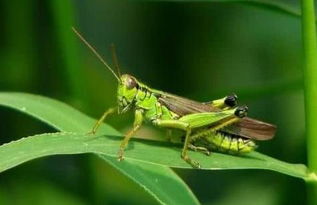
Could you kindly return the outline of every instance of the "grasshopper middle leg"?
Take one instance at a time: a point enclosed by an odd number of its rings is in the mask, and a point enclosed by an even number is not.
[[[207,148],[199,146],[196,146],[190,143],[188,146],[189,149],[192,150],[196,152],[200,152],[208,156],[211,154],[211,150],[210,152]]]
[[[133,135],[134,134],[138,131],[142,124],[143,120],[143,114],[142,110],[136,110],[135,113],[135,117],[133,126],[132,130],[129,131],[125,136],[125,137],[121,143],[118,153],[118,160],[120,161],[124,159],[123,154],[124,156],[124,150],[128,143],[130,139]]]

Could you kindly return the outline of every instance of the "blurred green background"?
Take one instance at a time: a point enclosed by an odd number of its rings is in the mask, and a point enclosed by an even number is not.
[[[111,75],[71,31],[70,27],[75,26],[100,53],[110,62],[111,56],[109,49],[111,43],[115,43],[121,68],[124,72],[132,74],[152,87],[201,101],[207,101],[233,93],[238,94],[240,103],[249,105],[249,116],[277,124],[278,128],[276,138],[270,141],[260,143],[258,151],[282,160],[295,163],[305,163],[304,115],[301,66],[301,30],[299,18],[294,17],[270,10],[242,4],[218,3],[185,3],[84,0],[72,0],[36,1],[17,0],[0,2],[0,87],[1,91],[14,91],[35,93],[61,100],[98,119],[105,109],[116,103],[116,81]],[[33,161],[0,174],[0,204],[26,205],[75,204],[156,204],[158,203],[141,188],[96,157],[88,155],[58,156]],[[254,170],[223,171],[175,170],[191,188],[203,205],[248,205],[254,204],[261,205],[306,204],[305,184],[301,180],[268,171]],[[22,114],[0,107],[0,144],[31,135],[55,130]],[[132,124],[132,114],[108,119],[109,124],[122,131]]]

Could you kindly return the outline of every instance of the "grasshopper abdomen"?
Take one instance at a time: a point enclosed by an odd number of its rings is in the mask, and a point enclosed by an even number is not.
[[[223,153],[227,153],[235,155],[246,153],[248,153],[254,150],[257,146],[253,140],[245,138],[222,131],[218,131],[214,132],[206,133],[205,135],[201,136],[195,140],[191,143],[195,146],[204,147],[211,151],[219,152]]]

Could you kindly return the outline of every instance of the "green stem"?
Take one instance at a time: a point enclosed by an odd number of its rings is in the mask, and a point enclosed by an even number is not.
[[[77,39],[75,38],[75,34],[71,31],[71,27],[75,25],[75,18],[73,6],[72,2],[68,0],[55,0],[51,2],[51,7],[54,21],[55,29],[56,33],[55,34],[57,39],[59,52],[63,61],[62,64],[64,64],[64,69],[66,73],[68,84],[69,89],[71,93],[71,97],[75,100],[75,105],[80,100],[85,101],[86,96],[84,87],[85,85],[85,76],[82,71],[79,57],[77,47]]]
[[[317,127],[315,124],[317,121],[317,108],[316,104],[317,96],[317,55],[316,32],[315,20],[314,5],[314,0],[302,0],[302,34],[303,38],[304,58],[305,65],[304,66],[305,99],[306,126],[307,146],[307,151],[308,163],[309,167],[313,172],[317,173]],[[308,188],[308,198],[309,204],[317,204],[317,185],[309,183]]]

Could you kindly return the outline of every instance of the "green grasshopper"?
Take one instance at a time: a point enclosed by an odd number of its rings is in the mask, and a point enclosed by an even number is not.
[[[237,106],[237,97],[232,95],[207,103],[201,103],[151,88],[141,82],[131,75],[126,74],[120,75],[116,59],[114,56],[114,61],[118,70],[118,74],[109,66],[92,46],[73,28],[73,30],[82,41],[86,44],[118,81],[117,98],[118,106],[107,110],[97,122],[90,133],[95,134],[98,128],[107,116],[116,112],[119,114],[125,113],[129,110],[134,110],[134,120],[133,127],[125,136],[121,143],[118,153],[118,161],[124,160],[124,151],[130,139],[139,129],[144,121],[148,121],[154,125],[162,128],[183,130],[185,132],[183,148],[181,154],[181,158],[194,167],[199,168],[200,164],[189,157],[188,153],[188,149],[200,151],[208,155],[211,150],[217,150],[222,152],[235,153],[243,153],[252,151],[255,147],[255,143],[251,140],[267,140],[273,137],[276,127],[273,125],[246,117],[248,109],[246,106]]]

